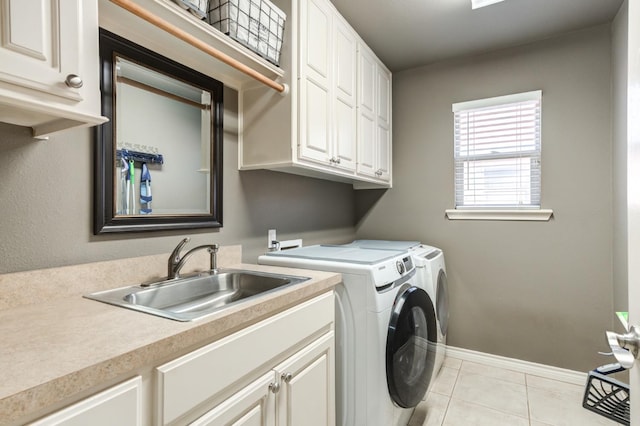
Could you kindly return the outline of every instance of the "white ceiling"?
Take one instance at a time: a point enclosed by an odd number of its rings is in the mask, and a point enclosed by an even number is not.
[[[611,21],[624,0],[508,0],[480,9],[472,10],[470,0],[331,0],[336,7],[387,66],[394,72],[443,60],[517,45]]]

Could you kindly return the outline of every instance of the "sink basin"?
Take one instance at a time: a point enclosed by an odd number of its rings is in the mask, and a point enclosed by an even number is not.
[[[163,281],[146,286],[131,286],[93,293],[83,297],[179,321],[189,321],[198,319],[231,305],[284,287],[302,283],[310,278],[304,277],[265,273],[253,271],[229,270],[220,270],[216,273],[207,272],[194,276]]]

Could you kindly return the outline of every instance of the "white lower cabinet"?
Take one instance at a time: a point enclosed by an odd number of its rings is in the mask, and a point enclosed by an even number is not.
[[[335,425],[334,329],[334,294],[329,292],[301,304],[160,366],[156,370],[156,425],[292,425],[331,426]]]
[[[238,392],[191,424],[193,426],[216,426],[220,425],[255,426],[276,426],[275,409],[275,400],[276,396],[272,391],[276,385],[276,377],[275,372],[271,371]]]
[[[277,396],[277,424],[291,426],[301,425],[310,426],[326,426],[335,424],[334,333],[330,332],[326,334],[276,367],[275,371],[281,382],[280,388]]]
[[[334,425],[334,390],[333,369],[334,334],[332,330],[309,345],[214,408],[191,424],[193,426],[213,426],[226,425],[261,426],[290,425],[321,426]]]
[[[142,382],[141,377],[138,376],[132,379],[96,394],[31,424],[33,426],[48,426],[52,425],[69,426],[110,426],[114,425],[125,426],[140,426],[142,422],[142,413],[141,394]]]

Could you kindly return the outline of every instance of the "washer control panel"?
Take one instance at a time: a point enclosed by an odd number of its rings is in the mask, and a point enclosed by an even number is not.
[[[413,268],[413,264],[411,256],[406,256],[401,259],[396,261],[396,268],[399,274],[402,275],[406,272],[410,272]]]

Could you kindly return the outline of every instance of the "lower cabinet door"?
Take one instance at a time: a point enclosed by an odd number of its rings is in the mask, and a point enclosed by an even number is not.
[[[275,400],[276,396],[274,392],[278,392],[278,386],[275,373],[272,370],[238,392],[191,424],[195,426],[218,426],[222,425],[253,426],[275,426],[276,413]]]
[[[59,425],[70,426],[110,426],[114,425],[125,426],[138,426],[142,425],[141,414],[141,395],[142,379],[138,376],[132,379],[94,395],[31,424],[31,426]]]
[[[276,367],[276,371],[281,381],[281,389],[277,396],[278,414],[278,426],[300,426],[335,426],[334,332],[332,330]]]

